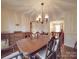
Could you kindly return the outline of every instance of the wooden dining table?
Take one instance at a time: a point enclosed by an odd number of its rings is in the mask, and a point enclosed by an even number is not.
[[[38,51],[46,45],[47,45],[47,44],[50,39],[49,37],[39,37],[41,38],[36,39],[38,38],[34,39],[26,38],[18,41],[16,42],[18,47],[20,51],[21,52],[26,55],[29,54],[31,54]]]

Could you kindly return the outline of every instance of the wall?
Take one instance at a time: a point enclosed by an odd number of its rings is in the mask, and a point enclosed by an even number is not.
[[[72,47],[74,47],[74,45],[77,40],[77,15],[76,10],[71,12],[70,12],[66,14],[65,15],[64,21],[65,19],[64,23],[65,21],[65,27],[64,25],[65,28],[65,32],[64,30],[65,34],[65,42],[64,40],[65,44],[66,45]]]
[[[18,31],[29,32],[30,30],[30,21],[36,20],[31,17],[26,15],[25,15],[21,13],[16,12],[12,10],[6,8],[2,8],[1,15],[1,32],[11,32]],[[50,23],[43,23],[45,24],[37,23],[33,23],[32,25],[33,29],[32,27],[32,32],[38,32],[36,31],[43,32],[41,31],[48,32],[49,31],[48,27],[50,26],[48,24]],[[16,24],[19,24],[19,26],[16,26]]]
[[[1,32],[8,32],[21,31],[30,31],[29,28],[30,30],[30,25],[27,24],[30,24],[31,17],[26,17],[22,14],[18,13],[14,11],[9,10],[5,8],[6,9],[2,9],[1,12]],[[16,26],[16,24],[19,24],[19,26]]]
[[[39,33],[43,32],[47,32],[45,33],[49,32],[49,22],[47,23],[43,23],[43,24],[35,22],[32,24],[32,32],[36,33],[34,32],[41,32]]]

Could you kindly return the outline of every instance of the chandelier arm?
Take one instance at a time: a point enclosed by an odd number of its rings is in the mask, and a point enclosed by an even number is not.
[[[41,20],[42,24],[44,22],[43,13],[43,9],[44,3],[41,3],[42,9],[42,20],[41,18],[42,22]]]
[[[45,21],[47,24],[48,18],[48,16],[46,14],[44,18],[44,7],[43,9],[44,3],[42,1],[41,5],[41,9],[42,7],[41,11],[41,15],[38,16],[37,21],[41,22],[43,24]]]

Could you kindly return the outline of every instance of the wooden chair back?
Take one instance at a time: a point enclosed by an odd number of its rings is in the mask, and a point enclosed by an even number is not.
[[[60,51],[59,47],[60,49],[59,41],[60,43],[59,39],[52,39],[48,42],[47,46],[46,57],[45,59],[59,59],[58,54],[61,54],[59,53]]]

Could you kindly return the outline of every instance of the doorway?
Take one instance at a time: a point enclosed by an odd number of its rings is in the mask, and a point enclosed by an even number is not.
[[[50,24],[50,32],[61,32],[61,30],[62,28],[64,32],[64,21],[51,21]]]

